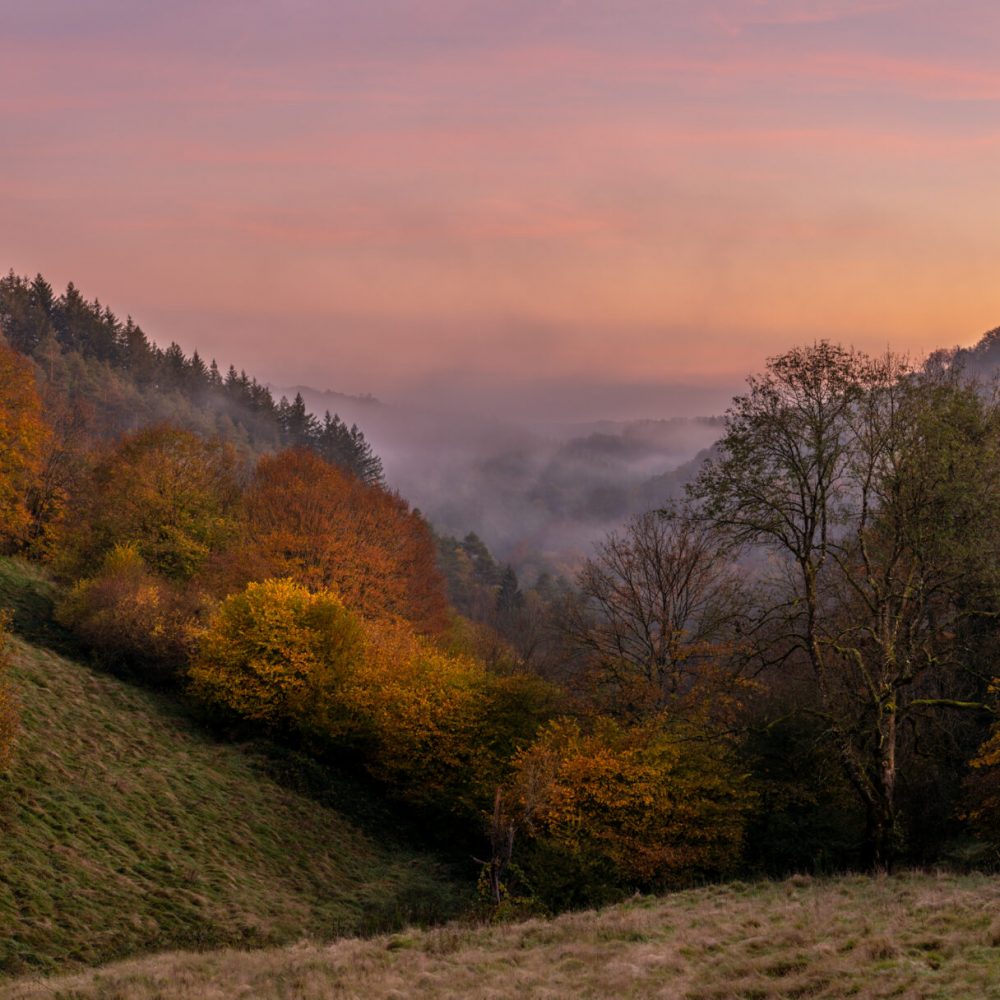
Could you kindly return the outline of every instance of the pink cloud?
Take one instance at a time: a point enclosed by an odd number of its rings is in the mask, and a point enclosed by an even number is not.
[[[943,323],[988,327],[996,297],[981,278],[1000,267],[995,179],[1000,168],[1000,134],[994,114],[1000,86],[989,29],[990,7],[960,0],[958,13],[927,2],[663,0],[514,0],[502,5],[461,0],[270,3],[234,8],[189,4],[150,21],[123,0],[101,0],[121,14],[63,34],[5,32],[0,43],[2,249],[31,269],[49,270],[50,259],[113,304],[136,300],[155,314],[241,338],[251,311],[264,317],[306,316],[320,337],[335,322],[370,331],[358,353],[386,354],[390,340],[401,370],[423,363],[406,345],[414,329],[458,352],[470,330],[484,332],[467,353],[495,366],[514,330],[551,330],[538,344],[538,366],[599,365],[612,335],[622,336],[622,356],[603,363],[641,367],[683,356],[690,372],[707,369],[729,335],[762,354],[774,338],[832,330],[932,338]],[[657,339],[663,329],[705,338],[700,347]],[[181,294],[175,313],[164,297]]]

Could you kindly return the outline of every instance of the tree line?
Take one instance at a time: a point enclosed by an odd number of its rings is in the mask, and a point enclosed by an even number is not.
[[[11,272],[0,280],[0,326],[9,347],[35,361],[46,391],[61,411],[51,414],[55,423],[85,422],[88,434],[111,438],[163,421],[206,435],[218,435],[255,453],[282,447],[305,447],[316,451],[333,464],[347,468],[364,481],[374,483],[383,481],[382,463],[356,425],[348,427],[337,415],[327,412],[321,421],[307,411],[300,393],[291,401],[284,397],[276,401],[268,387],[232,365],[223,373],[214,359],[207,364],[196,350],[189,356],[175,343],[160,349],[129,316],[124,322],[97,300],[87,301],[71,282],[59,297],[41,274],[30,280]]]
[[[637,517],[601,542],[570,583],[547,577],[525,590],[476,537],[438,540],[423,517],[382,482],[300,438],[250,450],[246,435],[160,422],[115,433],[103,417],[99,433],[64,419],[74,385],[46,372],[116,370],[57,337],[52,319],[47,352],[0,348],[0,541],[6,551],[46,561],[63,587],[56,614],[109,668],[180,691],[222,730],[286,741],[326,764],[357,769],[427,819],[443,840],[479,859],[483,900],[492,912],[599,902],[636,889],[657,890],[740,872],[869,867],[989,854],[997,814],[996,619],[1000,606],[1000,407],[995,393],[941,359],[918,370],[891,356],[876,359],[822,342],[772,359],[726,415],[723,437],[681,503]],[[25,326],[2,332],[22,347]],[[8,279],[20,296],[32,283]]]

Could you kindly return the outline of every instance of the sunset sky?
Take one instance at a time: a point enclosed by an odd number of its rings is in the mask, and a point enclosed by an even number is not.
[[[0,0],[0,267],[68,282],[139,321],[151,337],[239,364],[273,383],[496,409],[513,400],[525,413],[596,417],[718,410],[746,373],[791,345],[827,336],[866,349],[926,350],[973,341],[1000,322],[1000,9],[994,0],[469,0],[245,0],[213,3],[182,0]]]

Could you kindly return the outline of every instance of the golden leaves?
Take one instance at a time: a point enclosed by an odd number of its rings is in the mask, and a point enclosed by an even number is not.
[[[0,344],[0,544],[10,549],[24,540],[30,524],[30,514],[26,503],[28,493],[38,478],[42,448],[50,433],[42,418],[42,411],[31,364],[11,349]]]

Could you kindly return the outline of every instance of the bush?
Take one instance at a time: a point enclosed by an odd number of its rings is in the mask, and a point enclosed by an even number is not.
[[[99,573],[94,577],[77,582],[57,608],[57,620],[69,627],[112,668],[137,673],[154,680],[172,679],[185,669],[191,649],[191,627],[201,609],[202,602],[198,594],[181,588],[151,573],[135,544],[117,544],[105,558]]]
[[[356,670],[363,653],[361,626],[332,590],[313,593],[289,579],[271,579],[247,585],[244,591],[226,598],[198,636],[190,673],[193,694],[204,701],[226,707],[247,719],[333,735],[340,729],[339,690],[346,678]]]
[[[740,859],[746,816],[753,798],[743,777],[736,772],[727,747],[719,741],[709,742],[666,727],[660,719],[630,727],[599,717],[587,732],[574,719],[560,718],[543,728],[534,744],[516,758],[515,794],[519,793],[523,808],[530,811],[527,824],[554,849],[573,861],[580,872],[609,871],[620,885],[658,890],[731,872]]]

